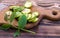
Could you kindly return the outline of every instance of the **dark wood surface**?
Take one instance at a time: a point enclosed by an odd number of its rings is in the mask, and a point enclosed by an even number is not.
[[[57,36],[60,36],[60,21],[51,21],[51,20],[43,19],[40,21],[39,25],[29,30],[31,30],[37,32],[37,34],[34,35],[34,34],[31,34],[31,33],[26,33],[26,32],[23,32],[21,33],[21,36],[18,37],[18,38],[60,38],[60,37],[57,37]],[[15,30],[10,29],[10,30],[7,31],[0,30],[0,38],[13,38],[13,33]],[[5,0],[4,1],[2,1],[3,3],[6,4],[6,7],[9,2],[5,2]],[[55,0],[56,3],[58,1],[59,2],[59,0]],[[17,3],[20,3],[20,1],[17,0],[18,2]],[[12,0],[9,0],[12,1]],[[12,4],[13,2],[11,3]],[[38,1],[38,0],[37,0]],[[52,1],[52,0],[51,0]],[[24,2],[24,1],[23,1]],[[21,3],[22,3],[22,2]],[[1,10],[0,11],[1,11]]]

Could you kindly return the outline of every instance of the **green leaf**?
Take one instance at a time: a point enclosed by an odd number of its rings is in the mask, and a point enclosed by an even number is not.
[[[27,22],[27,19],[25,15],[24,14],[20,16],[18,22],[18,28],[21,29],[19,28],[24,28]]]
[[[21,16],[22,14],[22,12],[16,12],[16,18]]]
[[[25,8],[22,6],[18,7],[20,8],[16,8],[17,11],[21,11]]]
[[[12,22],[15,18],[16,12],[14,11],[10,17],[10,22]]]
[[[17,37],[20,33],[21,32],[17,30],[14,34],[14,37]]]
[[[10,24],[4,24],[0,26],[0,29],[5,30],[9,29],[11,26]]]
[[[4,19],[6,21],[8,21],[8,16],[9,15],[5,14]]]
[[[23,10],[25,8],[22,6],[11,6],[10,9],[12,11],[16,10],[15,11],[17,12],[18,10],[18,12]]]

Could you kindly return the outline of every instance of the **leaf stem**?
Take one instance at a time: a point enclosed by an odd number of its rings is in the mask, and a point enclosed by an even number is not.
[[[37,33],[29,30],[23,29],[21,29],[21,30],[32,33],[32,34],[36,34]]]

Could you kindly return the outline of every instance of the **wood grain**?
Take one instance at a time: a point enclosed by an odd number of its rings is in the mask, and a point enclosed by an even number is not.
[[[29,29],[38,33],[34,35],[30,33],[23,32],[22,31],[21,36],[17,37],[19,38],[60,38],[60,37],[56,37],[59,36],[60,36],[60,21],[53,21],[45,19],[42,19],[39,24],[39,25],[31,29]],[[13,38],[13,32],[16,30],[9,29],[9,31],[6,31],[0,30],[0,38]],[[57,2],[58,1],[54,1],[58,3],[60,0]],[[50,36],[51,36],[52,37],[50,37]]]

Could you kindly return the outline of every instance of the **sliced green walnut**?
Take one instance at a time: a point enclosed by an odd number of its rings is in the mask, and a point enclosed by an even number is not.
[[[32,15],[31,17],[31,14],[28,14],[27,19],[27,20],[31,19]]]
[[[22,15],[22,13],[20,12],[16,12],[16,18]]]
[[[37,22],[38,20],[38,18],[36,18],[31,22]]]
[[[23,5],[27,8],[33,7],[32,6],[32,2],[28,1]]]
[[[38,12],[33,12],[32,15],[31,19],[32,19],[38,16],[39,15]]]
[[[39,14],[38,12],[33,12],[32,14],[36,16],[40,15]]]
[[[36,17],[33,13],[31,19],[32,19]]]
[[[28,17],[28,14],[23,14],[27,16],[25,17]]]
[[[19,8],[21,6],[10,6],[10,10],[11,9],[18,7]]]
[[[22,12],[23,14],[27,14],[31,12],[31,9],[29,9],[25,8]]]
[[[13,12],[11,11],[7,11],[6,13],[5,11],[5,16],[4,17],[5,21],[8,21],[10,17]]]
[[[13,11],[8,11],[7,10],[6,15],[11,16],[12,12]]]
[[[35,19],[30,19],[29,22],[33,22],[33,23],[38,21],[38,18],[33,18]]]

